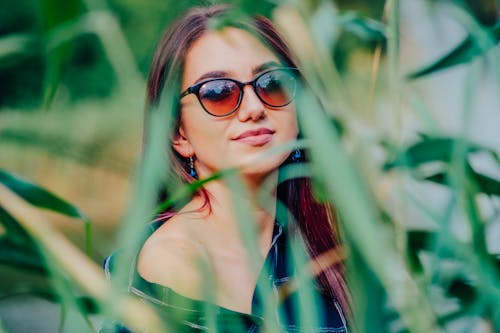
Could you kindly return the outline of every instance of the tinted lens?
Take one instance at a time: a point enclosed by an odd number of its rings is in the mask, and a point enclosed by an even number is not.
[[[221,79],[222,80],[215,80],[207,82],[200,87],[198,95],[201,102],[206,111],[216,116],[221,116],[229,114],[235,109],[238,104],[240,97],[240,90],[237,84],[233,81]]]
[[[278,69],[280,70],[275,70],[265,73],[257,79],[255,88],[257,93],[263,102],[270,106],[275,107],[285,106],[293,100],[295,93],[297,81],[296,80],[296,76],[288,70]]]

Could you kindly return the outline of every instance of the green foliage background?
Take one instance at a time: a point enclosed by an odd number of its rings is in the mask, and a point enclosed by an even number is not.
[[[494,89],[500,91],[499,49],[500,25],[497,2],[488,0],[426,1],[430,11],[441,10],[464,29],[465,37],[446,53],[409,71],[402,70],[401,46],[405,24],[400,12],[400,1],[231,1],[246,14],[261,13],[274,19],[287,35],[300,25],[286,25],[299,13],[309,37],[304,41],[288,35],[312,90],[296,102],[309,112],[299,116],[312,154],[312,171],[320,197],[334,203],[340,212],[342,228],[348,245],[358,332],[467,332],[480,326],[484,332],[500,332],[499,256],[489,249],[487,238],[500,243],[500,234],[488,235],[498,221],[499,176],[478,169],[473,158],[480,154],[500,169],[498,144],[472,142],[466,126],[482,113],[472,107],[482,72],[492,73]],[[134,240],[141,225],[154,210],[154,185],[160,177],[155,158],[139,158],[143,121],[144,84],[156,41],[165,27],[188,8],[208,1],[132,0],[3,0],[0,15],[0,183],[15,194],[13,201],[0,198],[0,304],[22,295],[40,296],[61,305],[60,331],[94,331],[103,316],[113,315],[123,319],[132,327],[148,327],[152,333],[162,325],[149,317],[149,310],[134,303],[117,311],[111,299],[119,299],[114,288],[82,282],[77,276],[87,274],[91,282],[93,276],[91,262],[98,263],[111,251]],[[417,93],[421,83],[460,67],[468,70],[462,111],[457,113],[463,132],[445,131],[432,116],[431,103]],[[29,225],[36,219],[46,220],[92,260],[78,268],[62,261],[64,241],[51,243],[49,233]],[[447,202],[439,211],[429,202],[416,197],[407,184],[437,184],[428,191],[447,191]],[[405,107],[410,109],[420,133],[404,133]],[[17,199],[44,210],[40,218],[27,207],[18,214],[13,208]],[[467,232],[456,234],[452,225],[462,220]],[[78,325],[65,321],[67,311],[81,319]],[[3,331],[16,332],[15,324],[7,323]],[[126,315],[140,310],[143,318]],[[418,221],[424,215],[432,227]],[[311,95],[318,96],[322,105],[316,105]],[[310,44],[314,52],[301,53]],[[192,189],[179,189],[181,196]]]

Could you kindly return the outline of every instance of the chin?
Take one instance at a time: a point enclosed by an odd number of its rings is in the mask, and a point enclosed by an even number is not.
[[[239,165],[241,175],[244,176],[264,178],[278,170],[278,169],[288,157],[289,153],[284,153],[286,154],[275,155],[268,157],[265,160],[256,158],[250,159],[246,161],[242,161]]]

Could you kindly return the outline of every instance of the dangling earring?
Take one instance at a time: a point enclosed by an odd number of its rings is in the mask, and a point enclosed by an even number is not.
[[[189,172],[190,176],[191,176],[196,179],[198,178],[198,176],[194,167],[194,161],[193,156],[190,156],[189,159]]]
[[[297,150],[293,151],[291,157],[292,161],[296,162],[300,162],[302,157],[301,151],[299,149],[295,149]]]

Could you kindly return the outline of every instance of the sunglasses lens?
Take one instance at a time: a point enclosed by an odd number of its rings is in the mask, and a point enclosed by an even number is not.
[[[233,81],[221,79],[222,80],[216,80],[210,81],[202,85],[199,90],[199,98],[204,108],[213,115],[218,116],[223,116],[231,113],[237,107],[240,96],[240,90],[237,84]]]
[[[296,76],[289,70],[278,69],[265,73],[256,80],[256,91],[263,102],[272,107],[280,107],[289,104],[293,99],[295,94],[297,82]]]

